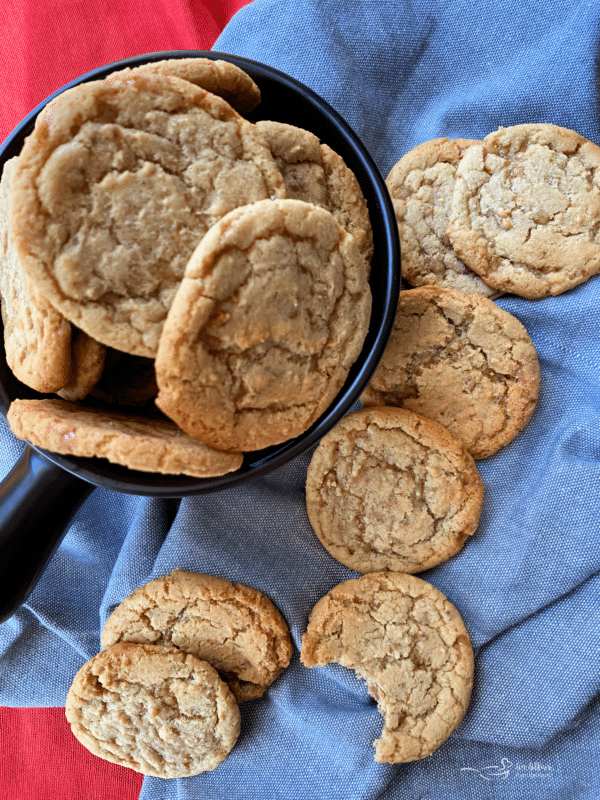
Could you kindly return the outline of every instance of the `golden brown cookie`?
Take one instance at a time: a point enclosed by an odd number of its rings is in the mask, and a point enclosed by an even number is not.
[[[63,387],[56,392],[63,399],[71,401],[85,398],[97,384],[104,370],[107,347],[90,337],[82,331],[72,326],[70,364],[69,378]]]
[[[269,599],[258,590],[220,578],[177,569],[138,588],[120,603],[108,618],[102,633],[102,646],[106,648],[123,641],[176,647],[210,663],[228,684],[236,699],[240,702],[261,696],[289,663],[292,651],[288,627],[282,616]]]
[[[385,181],[391,196],[398,225],[401,247],[402,277],[414,286],[434,285],[490,297],[498,296],[499,292],[488,286],[480,276],[472,271],[459,259],[446,234],[457,166],[465,149],[478,142],[468,139],[454,139],[440,138],[423,143],[404,155],[393,167]]]
[[[121,643],[101,652],[83,665],[76,675],[66,699],[66,716],[75,737],[94,755],[144,774],[162,778],[187,777],[215,769],[228,755],[236,743],[240,730],[240,711],[233,695],[214,669],[208,663],[174,648]]]
[[[254,110],[260,102],[261,96],[259,88],[247,73],[232,63],[220,59],[216,60],[203,57],[195,58],[167,59],[148,63],[112,73],[110,77],[126,77],[132,74],[162,74],[171,75],[187,81],[223,98],[241,114],[247,114]]]
[[[313,203],[329,210],[340,225],[353,235],[359,249],[364,256],[369,270],[373,251],[373,235],[366,201],[356,177],[340,156],[327,145],[321,144],[314,134],[298,127],[275,121],[260,121],[255,124],[269,145],[272,153],[283,176],[287,197]]]
[[[154,357],[165,317],[192,252],[210,226],[235,207],[263,198],[284,196],[283,180],[261,135],[224,100],[179,78],[162,75],[134,75],[85,83],[63,92],[41,111],[32,135],[26,140],[13,181],[12,229],[17,250],[29,278],[65,317],[100,342],[136,355]]]
[[[71,325],[28,281],[15,248],[10,228],[11,188],[18,162],[18,158],[12,158],[4,164],[0,186],[0,295],[2,302],[2,317],[4,328],[4,344],[8,366],[16,377],[23,383],[37,391],[48,393],[58,391],[68,381],[71,363]]]
[[[360,352],[369,324],[371,301],[364,260],[353,239],[326,210],[298,200],[266,200],[233,211],[210,229],[192,256],[162,332],[156,363],[159,408],[186,432],[219,449],[258,450],[301,434],[326,410],[344,384],[350,368]]]
[[[535,348],[523,325],[514,317],[487,298],[438,287],[418,287],[401,293],[393,330],[380,363],[361,399],[363,405],[391,405],[406,408],[440,423],[462,442],[474,459],[487,457],[512,440],[526,424],[533,413],[539,392],[540,370]]]
[[[468,706],[473,680],[473,652],[467,631],[457,610],[438,589],[415,576],[398,573],[373,573],[337,585],[317,603],[311,612],[307,629],[302,641],[301,661],[308,667],[322,666],[335,662],[353,670],[366,681],[369,692],[376,700],[384,721],[381,737],[374,742],[376,747],[375,760],[381,763],[408,762],[428,756],[442,744],[460,724]]]
[[[549,124],[525,124],[500,129],[486,136],[482,143],[466,150],[458,167],[451,209],[448,236],[460,258],[492,287],[533,299],[561,293],[583,282],[600,270],[600,148],[574,131]]]
[[[363,573],[387,571],[414,573],[433,567],[455,554],[477,527],[482,506],[484,487],[473,460],[462,444],[441,425],[405,409],[388,407],[370,407],[347,415],[320,442],[309,464],[306,485],[306,501],[309,520],[320,541],[331,555],[346,566]]]
[[[7,416],[12,431],[18,438],[27,440],[39,447],[61,454],[88,457],[101,457],[131,469],[168,474],[183,474],[198,477],[218,476],[237,470],[242,464],[242,454],[233,452],[219,452],[188,436],[169,421],[127,416],[123,414],[104,412],[63,400],[41,399],[37,400],[14,400],[11,404]]]

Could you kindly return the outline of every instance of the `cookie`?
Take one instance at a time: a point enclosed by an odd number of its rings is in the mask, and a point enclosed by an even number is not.
[[[456,254],[446,234],[457,166],[465,149],[478,142],[473,140],[440,138],[423,143],[404,155],[393,167],[385,181],[391,196],[399,231],[401,246],[401,263],[402,277],[413,286],[431,285],[494,297],[500,293],[488,286],[482,278],[467,267]]]
[[[528,422],[534,410],[539,392],[540,370],[535,348],[526,330],[516,318],[485,297],[437,287],[418,287],[401,293],[393,330],[379,365],[360,399],[364,406],[387,405],[406,408],[441,424],[460,440],[475,459],[488,457],[510,442]]]
[[[306,483],[306,504],[310,523],[325,549],[341,563],[361,573],[389,571],[411,573],[422,571],[445,561],[461,549],[467,538],[475,532],[481,511],[484,487],[473,460],[460,442],[438,423],[401,408],[371,407],[347,415],[321,440],[310,462]]]
[[[132,74],[127,77],[85,83],[63,92],[40,112],[33,133],[26,140],[13,181],[12,229],[17,251],[30,280],[66,318],[103,344],[143,357],[154,357],[162,325],[192,252],[209,227],[233,208],[260,199],[285,195],[282,179],[263,137],[224,100],[175,76]]]
[[[72,327],[70,365],[69,377],[64,386],[56,392],[65,400],[73,401],[85,398],[97,384],[104,370],[107,347],[73,326]]]
[[[235,699],[216,671],[208,663],[174,648],[121,643],[101,652],[85,663],[77,673],[66,699],[66,717],[77,740],[93,754],[108,761],[130,768],[145,775],[163,778],[182,778],[213,770],[221,764],[233,748],[240,733],[240,711]]]
[[[168,59],[147,63],[134,68],[129,68],[112,73],[110,77],[126,77],[132,74],[160,74],[171,75],[187,81],[223,98],[241,114],[248,114],[256,108],[260,102],[261,96],[259,88],[247,73],[232,63],[220,59],[216,60],[203,57],[193,58]]]
[[[29,282],[25,275],[22,264],[14,245],[10,227],[11,189],[18,162],[18,158],[12,158],[4,164],[0,186],[0,294],[2,301],[2,317],[4,329],[4,344],[8,366],[18,380],[37,391],[46,393],[55,392],[60,389],[68,382],[71,365],[71,325]]]
[[[510,292],[531,299],[557,295],[583,282],[600,270],[600,148],[574,131],[549,124],[525,124],[500,129],[486,136],[482,143],[467,149],[458,167],[451,208],[448,236],[460,258],[496,290]]]
[[[15,400],[11,403],[7,416],[12,431],[18,438],[28,440],[34,445],[59,454],[89,457],[102,457],[113,463],[140,471],[203,477],[219,476],[237,470],[242,464],[242,454],[232,452],[219,452],[188,436],[169,421],[129,416],[115,412],[110,413],[58,399]]]
[[[261,201],[233,211],[210,229],[192,256],[162,332],[156,362],[159,408],[186,432],[219,449],[251,451],[277,444],[302,433],[326,410],[344,384],[350,368],[359,355],[369,324],[371,301],[364,260],[353,239],[326,210],[300,200]]]
[[[108,618],[102,633],[102,646],[106,648],[123,641],[176,647],[210,663],[221,675],[239,702],[261,696],[289,663],[292,651],[289,631],[284,619],[269,599],[258,590],[220,578],[177,569],[138,588],[120,603]]]
[[[438,589],[415,576],[398,573],[373,573],[337,585],[316,604],[310,614],[308,626],[302,640],[301,662],[307,667],[322,666],[334,662],[351,669],[365,681],[383,716],[383,730],[380,738],[375,741],[375,761],[382,763],[408,762],[428,756],[442,744],[460,724],[468,706],[473,680],[473,653],[468,633],[457,610]]]
[[[314,134],[298,127],[274,121],[260,121],[255,124],[269,145],[272,153],[283,176],[287,197],[313,203],[329,210],[335,218],[354,238],[360,251],[364,255],[369,271],[373,250],[373,235],[366,201],[356,177],[340,156],[327,145],[321,144]]]

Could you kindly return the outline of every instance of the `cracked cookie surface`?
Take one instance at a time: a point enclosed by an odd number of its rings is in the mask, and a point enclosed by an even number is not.
[[[154,357],[163,323],[192,251],[211,225],[235,207],[260,199],[285,196],[282,179],[263,137],[223,99],[174,76],[136,74],[86,83],[63,92],[40,112],[33,133],[26,140],[13,181],[12,229],[16,247],[28,277],[65,317],[103,344],[143,357]]]
[[[366,201],[356,177],[340,156],[327,145],[321,143],[313,133],[289,124],[273,121],[260,121],[255,124],[269,145],[283,178],[287,197],[313,203],[329,210],[339,224],[343,226],[354,238],[360,251],[365,257],[369,272],[373,251],[373,235]]]
[[[227,756],[235,744],[240,731],[240,714],[238,705],[227,686],[208,663],[174,648],[121,643],[101,652],[83,665],[76,675],[66,700],[66,716],[75,737],[92,753],[108,761],[128,767],[143,774],[163,778],[187,777],[215,769]]]
[[[531,299],[559,294],[583,282],[600,270],[600,148],[574,131],[549,124],[525,124],[500,129],[486,136],[482,143],[466,150],[458,167],[452,200],[448,235],[458,255],[492,287]]]
[[[306,667],[323,666],[334,662],[351,669],[365,681],[383,716],[382,736],[375,743],[375,761],[382,763],[407,762],[426,757],[438,748],[460,724],[468,706],[473,680],[473,653],[468,633],[458,611],[438,589],[415,576],[398,573],[371,573],[360,578],[346,581],[335,587],[317,603],[311,612],[302,643],[301,661]]]
[[[404,155],[393,167],[385,181],[391,196],[400,235],[402,277],[414,286],[434,285],[490,297],[498,296],[499,292],[488,286],[482,278],[463,263],[455,251],[446,233],[449,222],[449,216],[457,166],[466,148],[479,142],[473,140],[440,138],[423,143]]]
[[[236,470],[242,465],[242,453],[216,451],[186,434],[170,421],[138,417],[86,407],[64,400],[44,399],[35,400],[14,400],[11,404],[7,416],[12,432],[19,438],[52,452],[83,457],[100,457],[129,468],[147,472],[205,477],[219,476]]]
[[[539,392],[540,370],[535,348],[524,326],[514,317],[487,298],[438,287],[418,287],[401,293],[393,330],[380,364],[361,398],[363,405],[387,405],[404,407],[441,424],[460,440],[474,459],[487,457],[511,441],[527,423],[533,413]]]
[[[4,164],[0,186],[0,295],[2,302],[2,317],[4,328],[4,344],[8,366],[16,377],[26,385],[40,392],[54,392],[62,388],[69,380],[71,345],[71,325],[28,281],[14,244],[10,227],[11,187],[18,162],[18,158],[12,158]]]
[[[413,573],[433,567],[455,554],[476,530],[481,510],[484,488],[472,458],[459,441],[440,425],[405,409],[386,407],[371,407],[349,414],[322,439],[311,460],[307,473],[306,492],[307,511],[311,525],[323,545],[332,556],[350,568],[363,573],[390,571]]]
[[[326,410],[344,384],[351,366],[360,353],[369,326],[371,299],[364,260],[353,239],[326,210],[299,200],[261,201],[233,211],[211,228],[192,256],[164,327],[156,360],[159,408],[185,431],[218,449],[257,450],[279,443],[302,433]]]
[[[137,589],[117,606],[108,619],[102,632],[102,647],[108,647],[122,641],[168,646],[173,645],[208,662],[217,669],[239,702],[261,696],[290,662],[292,648],[288,627],[281,614],[267,597],[258,590],[217,577],[175,569],[170,574],[152,581]]]
[[[235,65],[221,59],[215,60],[203,57],[196,58],[166,59],[151,62],[135,67],[111,73],[111,77],[127,77],[132,74],[163,74],[178,77],[221,97],[231,104],[241,114],[247,114],[254,110],[260,102],[261,97],[259,88],[247,73]]]

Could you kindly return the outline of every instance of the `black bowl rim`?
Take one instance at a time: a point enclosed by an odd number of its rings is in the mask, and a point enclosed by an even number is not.
[[[355,375],[348,379],[331,405],[311,427],[300,436],[266,450],[246,454],[242,467],[236,472],[212,478],[198,478],[182,475],[164,475],[125,468],[101,459],[60,455],[32,445],[33,449],[70,473],[96,486],[123,493],[165,498],[174,497],[179,498],[224,489],[271,472],[315,445],[355,403],[379,363],[393,327],[400,288],[400,248],[397,226],[391,200],[381,173],[364,145],[343,117],[312,89],[284,72],[263,63],[225,52],[198,50],[178,50],[153,52],[124,59],[96,68],[71,81],[50,95],[33,109],[16,127],[0,146],[0,165],[20,152],[23,137],[32,130],[38,114],[49,102],[66,90],[82,83],[103,78],[115,70],[170,58],[204,57],[229,61],[255,77],[276,81],[292,91],[305,96],[326,120],[335,128],[358,158],[359,163],[371,183],[385,234],[385,253],[386,277],[382,319],[368,354]],[[6,415],[10,399],[0,384],[0,409]],[[369,211],[374,211],[370,200]]]

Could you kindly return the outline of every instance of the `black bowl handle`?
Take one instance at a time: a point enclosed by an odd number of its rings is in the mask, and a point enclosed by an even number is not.
[[[27,447],[16,464],[0,486],[0,623],[9,618],[28,597],[63,538],[76,512],[95,487],[50,461],[31,447]]]

